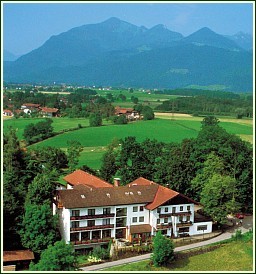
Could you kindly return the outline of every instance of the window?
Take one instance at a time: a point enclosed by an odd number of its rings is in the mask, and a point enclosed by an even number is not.
[[[165,212],[168,212],[168,207],[165,207]]]
[[[176,211],[176,207],[172,207],[172,213],[175,213]]]
[[[201,225],[197,227],[197,231],[201,231],[204,230],[202,231],[207,230],[207,225]]]
[[[183,206],[180,206],[180,211],[183,211]]]
[[[80,216],[80,210],[72,210],[72,217]]]
[[[70,235],[70,239],[71,243],[73,241],[79,241],[79,233],[71,233]]]
[[[186,216],[186,221],[189,222],[190,220],[190,216]]]
[[[144,206],[140,206],[140,211],[144,211]]]
[[[168,223],[168,218],[164,218],[164,223]]]
[[[103,214],[106,215],[111,213],[111,208],[103,208]]]
[[[158,218],[157,220],[157,224],[160,224],[160,219]]]
[[[133,223],[136,223],[137,221],[137,217],[133,217],[132,220]]]
[[[109,225],[110,223],[110,219],[103,219],[102,222],[103,225]]]
[[[144,222],[144,216],[140,216],[142,217],[139,217],[139,222]]]
[[[183,216],[179,216],[179,222],[182,222],[183,220]]]
[[[116,217],[125,216],[127,216],[127,208],[116,208]]]
[[[189,227],[185,227],[183,228],[179,228],[179,233],[189,232]]]
[[[96,226],[95,225],[95,220],[88,220],[87,222],[87,226],[90,227]]]
[[[88,209],[88,215],[95,215],[95,209]]]
[[[78,228],[79,226],[79,221],[74,221],[76,222],[71,222],[71,228]]]
[[[138,212],[138,206],[134,206],[133,208],[133,212]]]
[[[111,237],[111,230],[110,229],[108,230],[102,230],[102,238],[107,238]]]
[[[94,230],[96,231],[92,231],[92,239],[100,239],[100,230]]]
[[[157,213],[161,214],[159,213],[161,213],[161,208],[157,208]]]
[[[84,232],[81,232],[81,240],[89,240],[90,238],[90,232],[88,231]]]
[[[187,211],[190,211],[190,206],[187,206]]]

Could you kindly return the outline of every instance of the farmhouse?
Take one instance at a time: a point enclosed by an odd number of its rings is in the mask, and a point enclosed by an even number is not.
[[[43,117],[54,117],[58,116],[59,109],[55,108],[52,108],[42,107],[39,112]]]
[[[166,235],[172,237],[178,237],[185,234],[194,235],[212,232],[212,222],[208,220],[200,220],[195,218],[195,205],[199,204],[182,194],[141,177],[125,186],[120,186],[119,179],[115,179],[113,185],[83,171],[78,170],[64,177],[67,182],[67,188],[57,191],[54,209],[54,213],[58,213],[60,218],[60,224],[62,237],[67,243],[72,242],[76,250],[77,249],[93,247],[94,245],[107,243],[111,239],[120,239],[131,242],[147,241],[160,230]]]
[[[132,108],[122,108],[117,106],[116,108],[115,106],[115,115],[119,116],[121,115],[125,115],[128,120],[136,120],[140,119],[140,117],[139,113]]]

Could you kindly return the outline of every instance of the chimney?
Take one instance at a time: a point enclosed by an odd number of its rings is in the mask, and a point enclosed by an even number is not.
[[[120,178],[114,178],[114,187],[118,187],[120,184]]]

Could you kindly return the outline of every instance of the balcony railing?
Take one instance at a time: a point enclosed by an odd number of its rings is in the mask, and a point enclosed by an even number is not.
[[[177,223],[177,227],[185,227],[193,225],[192,221],[183,221],[179,223]]]
[[[110,213],[108,214],[102,214],[88,215],[76,216],[72,216],[71,215],[70,220],[79,220],[90,219],[105,218],[114,217],[115,215],[114,213]]]
[[[77,245],[85,245],[100,243],[108,242],[114,238],[107,237],[109,238],[95,239],[89,240],[75,241],[71,241],[72,244]]]
[[[114,228],[114,224],[110,224],[106,225],[99,225],[93,226],[79,227],[71,228],[70,231],[79,231],[94,230],[101,229],[110,228]]]
[[[162,223],[164,224],[159,224],[155,227],[158,229],[164,229],[171,228],[172,227],[172,223]]]
[[[181,212],[171,213],[167,213],[159,214],[159,218],[162,218],[174,216],[190,216],[192,214],[191,211],[186,211],[188,212]]]

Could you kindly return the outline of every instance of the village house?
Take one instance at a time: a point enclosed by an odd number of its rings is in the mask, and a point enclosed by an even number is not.
[[[59,113],[59,109],[55,108],[41,107],[39,112],[41,116],[42,115],[44,117],[57,117]]]
[[[141,118],[139,113],[132,108],[122,108],[118,106],[116,107],[115,108],[115,115],[119,116],[121,115],[125,115],[127,119],[131,121],[134,120],[139,120]]]
[[[4,109],[6,110],[3,110],[3,116],[8,117],[13,117],[14,115],[12,111],[8,109]]]
[[[27,114],[31,114],[33,112],[39,112],[40,108],[40,104],[29,103],[25,103],[21,105],[21,111],[22,109],[24,113]]]
[[[171,237],[180,237],[186,235],[195,235],[212,232],[212,221],[197,218],[198,214],[195,208],[198,203],[182,194],[141,177],[125,186],[120,186],[119,179],[115,179],[113,185],[99,178],[81,170],[77,170],[63,178],[67,183],[66,189],[58,189],[54,207],[54,214],[59,213],[61,234],[66,243],[70,242],[74,244],[75,249],[79,249],[90,248],[96,245],[107,243],[111,239],[118,239],[129,242],[147,241],[161,229],[163,235]]]

